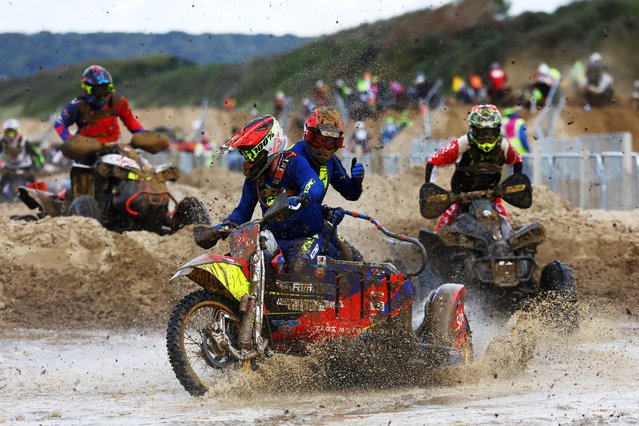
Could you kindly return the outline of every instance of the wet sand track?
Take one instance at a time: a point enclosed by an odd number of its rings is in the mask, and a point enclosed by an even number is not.
[[[639,423],[639,307],[639,212],[604,212],[570,209],[565,201],[543,188],[536,188],[534,207],[525,211],[507,207],[515,224],[539,219],[548,230],[549,240],[539,247],[538,261],[541,265],[558,258],[570,264],[576,272],[582,308],[582,328],[573,336],[561,336],[547,330],[535,315],[515,317],[507,326],[499,327],[484,319],[485,313],[469,310],[477,357],[475,365],[460,371],[434,371],[432,382],[380,389],[336,389],[309,386],[317,370],[316,360],[276,356],[250,377],[223,380],[204,398],[192,398],[184,391],[170,369],[163,336],[167,319],[176,301],[196,287],[183,281],[169,285],[167,281],[180,265],[204,252],[193,243],[190,228],[165,237],[143,232],[116,234],[106,231],[93,220],[80,218],[51,218],[32,223],[11,221],[8,215],[27,212],[18,205],[0,207],[0,423],[70,424],[245,423],[328,424],[441,424],[548,423],[552,424]],[[391,230],[415,236],[420,227],[435,225],[419,216],[417,201],[424,170],[417,170],[395,177],[366,176],[363,198],[351,204],[330,193],[326,203],[373,215]],[[172,189],[179,195],[196,195],[205,200],[215,221],[228,214],[237,202],[241,188],[241,176],[212,168],[184,179]],[[341,226],[345,236],[371,260],[383,260],[393,256],[372,224],[346,218]],[[370,374],[377,374],[376,365],[370,365]],[[223,253],[225,245],[213,250]]]

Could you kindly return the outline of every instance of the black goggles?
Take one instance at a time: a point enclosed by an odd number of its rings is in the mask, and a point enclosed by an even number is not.
[[[493,141],[497,139],[501,134],[501,128],[479,128],[473,127],[472,132],[473,136],[478,140],[483,141]]]

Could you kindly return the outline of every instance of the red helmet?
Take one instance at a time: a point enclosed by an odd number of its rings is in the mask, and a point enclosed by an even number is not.
[[[335,108],[329,107],[315,107],[308,116],[304,126],[304,139],[308,150],[313,160],[319,164],[326,164],[333,156],[338,149],[343,147],[344,137],[344,125],[341,117],[339,113]]]
[[[285,149],[287,144],[287,139],[283,132],[283,130],[276,119],[270,115],[265,115],[251,121],[241,129],[235,132],[231,138],[225,143],[221,149],[223,151],[237,149],[244,158],[244,175],[251,180],[256,179],[266,168],[275,155]]]

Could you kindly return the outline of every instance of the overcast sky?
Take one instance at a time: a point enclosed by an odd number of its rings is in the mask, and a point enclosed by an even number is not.
[[[320,1],[282,0],[120,0],[0,0],[0,32],[16,32],[31,33],[46,31],[62,33],[69,32],[130,32],[163,33],[171,31],[181,31],[193,34],[210,33],[232,33],[255,34],[264,33],[277,35],[290,34],[301,36],[315,36],[332,33],[364,23],[388,18],[432,6],[437,7],[449,2],[444,0],[324,0]],[[571,0],[511,0],[511,14],[515,15],[527,10],[551,12]]]

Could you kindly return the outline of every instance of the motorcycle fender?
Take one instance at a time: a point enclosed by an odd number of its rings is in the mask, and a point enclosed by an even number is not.
[[[546,237],[546,232],[544,227],[538,222],[531,222],[533,223],[526,224],[513,231],[513,233],[509,240],[512,249],[516,250],[523,247],[538,245],[545,241]]]
[[[65,208],[64,202],[58,198],[56,194],[51,193],[47,191],[39,190],[22,186],[18,188],[18,197],[31,209],[38,209],[47,216],[55,217],[63,215]]]
[[[250,282],[248,279],[248,266],[246,262],[241,259],[237,259],[219,255],[210,254],[206,254],[195,259],[181,267],[169,281],[172,281],[177,278],[182,276],[186,276],[205,289],[223,294],[227,297],[240,301],[243,296],[250,293]]]

